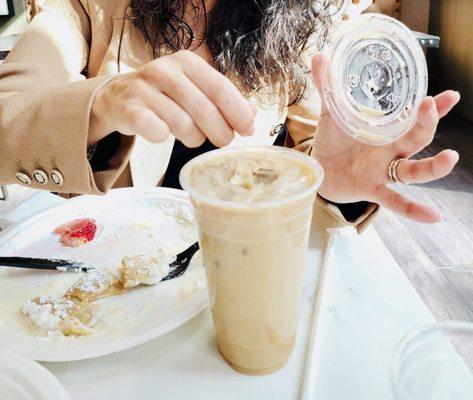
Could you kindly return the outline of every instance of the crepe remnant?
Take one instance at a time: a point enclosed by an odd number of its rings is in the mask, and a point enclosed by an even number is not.
[[[138,255],[134,256],[128,256],[123,258],[120,279],[124,287],[127,288],[134,287],[142,284],[147,285],[153,285],[159,283],[163,278],[169,274],[170,270],[170,264],[176,260],[176,256],[166,251],[166,249],[160,249],[159,253],[155,256]]]
[[[41,296],[24,303],[22,310],[23,313],[40,333],[51,335],[55,333],[67,336],[78,336],[87,335],[94,332],[94,326],[97,319],[96,316],[100,306],[87,303],[74,301],[59,297],[51,296]]]
[[[100,298],[107,297],[121,292],[123,289],[117,277],[107,269],[103,268],[104,269],[96,269],[86,274],[80,279],[66,292],[65,297],[67,298],[90,302]]]

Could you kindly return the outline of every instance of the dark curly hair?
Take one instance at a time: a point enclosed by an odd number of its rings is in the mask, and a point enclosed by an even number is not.
[[[167,52],[190,48],[195,37],[189,22],[189,8],[195,18],[202,18],[206,21],[204,39],[212,57],[213,66],[222,73],[230,77],[235,84],[246,94],[258,93],[272,95],[277,94],[281,100],[290,104],[298,102],[304,93],[307,82],[308,65],[305,53],[310,45],[320,49],[326,39],[331,22],[329,8],[338,0],[219,0],[213,9],[207,13],[204,0],[132,0],[131,5],[133,22],[152,46],[158,57],[165,47]]]

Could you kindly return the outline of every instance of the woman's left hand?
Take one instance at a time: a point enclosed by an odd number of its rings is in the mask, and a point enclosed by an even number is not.
[[[320,195],[328,200],[338,203],[365,201],[377,203],[395,212],[417,221],[427,223],[434,223],[440,221],[441,215],[433,208],[408,199],[387,186],[390,181],[388,174],[388,167],[395,158],[409,158],[418,153],[431,143],[435,135],[439,119],[448,114],[461,98],[458,92],[446,91],[433,98],[428,96],[419,107],[416,125],[395,143],[383,146],[374,146],[361,143],[344,133],[333,119],[322,100],[322,109],[314,144],[313,156],[321,163],[325,171],[325,180],[319,191]],[[404,160],[399,162],[397,172],[399,180],[406,183],[424,183],[437,180],[448,175],[459,160],[459,154],[452,150],[444,150],[433,157],[417,160]],[[321,94],[321,77],[329,72],[329,61],[320,53],[313,57],[312,66],[313,78],[319,92]]]

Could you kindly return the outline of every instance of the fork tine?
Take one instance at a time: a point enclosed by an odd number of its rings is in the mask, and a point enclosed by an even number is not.
[[[194,255],[199,249],[199,243],[194,243],[194,244],[182,252],[177,255],[176,260],[171,265],[170,263],[171,272],[161,280],[164,281],[170,280],[178,277],[185,273],[185,272],[189,266],[192,259]]]

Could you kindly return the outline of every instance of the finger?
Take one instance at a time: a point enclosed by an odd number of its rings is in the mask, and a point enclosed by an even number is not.
[[[170,129],[168,125],[152,111],[138,104],[127,104],[122,107],[121,114],[120,125],[118,130],[125,135],[132,135],[139,134],[151,143],[160,143],[166,140],[170,133]]]
[[[415,221],[425,223],[436,223],[441,219],[440,214],[434,209],[425,205],[411,201],[395,191],[385,186],[381,186],[376,192],[375,201],[379,204],[397,213]]]
[[[314,84],[316,87],[321,99],[322,112],[327,112],[325,100],[323,94],[323,84],[327,77],[329,65],[328,61],[325,56],[322,52],[317,52],[312,59],[312,77]]]
[[[325,55],[321,52],[317,52],[312,59],[312,69],[311,71],[314,84],[319,92],[321,93],[325,75],[326,77],[326,59]]]
[[[259,106],[256,104],[251,103],[250,105],[253,112],[256,118],[257,113],[258,115],[259,110]]]
[[[176,79],[168,82],[162,86],[168,96],[191,116],[195,124],[209,139],[215,146],[220,147],[228,145],[234,137],[234,131],[229,125],[215,104],[185,75],[183,75]]]
[[[436,96],[434,98],[439,116],[441,118],[445,117],[458,103],[460,101],[461,97],[460,93],[452,90],[447,91],[443,92]]]
[[[420,160],[404,160],[399,162],[397,170],[397,175],[402,182],[411,183],[425,183],[440,179],[450,174],[459,159],[459,155],[456,151],[450,150],[445,150],[432,157]]]
[[[230,80],[208,64],[205,60],[191,52],[187,51],[181,51],[178,56],[183,58],[183,66],[184,72],[189,79],[214,103],[233,130],[243,135],[253,135],[255,132],[255,113],[250,103],[244,97],[234,84]]]
[[[168,125],[171,133],[187,147],[198,147],[204,143],[206,136],[195,123],[194,119],[178,104],[170,98],[158,90],[156,90],[149,85],[140,85],[139,96],[138,100],[142,106],[153,111],[156,115]]]
[[[193,148],[201,146],[206,141],[206,135],[199,127],[192,116],[178,104],[161,92],[155,99],[159,99],[159,108],[156,112],[169,126],[173,135],[178,139],[187,147]]]
[[[422,130],[417,124],[397,145],[398,151],[403,153],[407,158],[418,152],[428,145],[432,140],[435,134],[436,128],[430,135],[422,136]],[[438,118],[442,118],[448,114],[459,101],[461,97],[457,91],[448,90],[434,97],[434,102],[437,112]]]
[[[421,150],[431,143],[435,134],[439,120],[439,116],[435,102],[433,98],[430,96],[424,99],[419,108],[417,114],[417,121],[413,128],[398,142],[395,144],[400,155],[404,157],[409,157]]]

